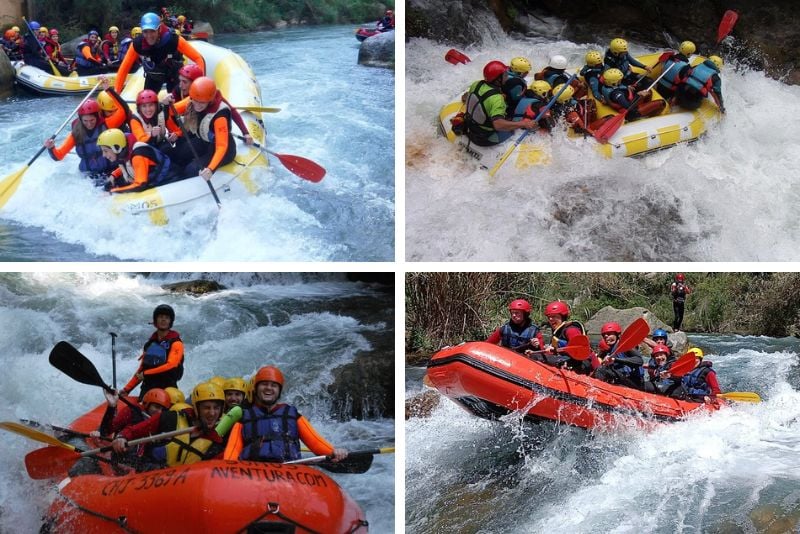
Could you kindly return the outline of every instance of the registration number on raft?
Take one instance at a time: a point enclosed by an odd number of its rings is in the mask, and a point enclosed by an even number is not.
[[[102,496],[112,496],[121,495],[128,491],[142,491],[169,485],[173,487],[186,482],[189,470],[188,468],[181,471],[175,470],[171,470],[164,472],[137,475],[131,477],[127,477],[112,481],[102,487],[101,492]]]
[[[134,214],[144,211],[150,211],[161,207],[161,202],[157,199],[152,199],[148,200],[131,201],[125,202],[124,207],[125,211]]]

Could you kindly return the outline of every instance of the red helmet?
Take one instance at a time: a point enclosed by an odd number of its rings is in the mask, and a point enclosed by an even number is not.
[[[59,33],[57,29],[53,28],[51,29],[50,29],[49,33],[51,36],[55,35],[59,35]]]
[[[533,310],[529,302],[523,299],[516,299],[510,303],[508,307],[509,311],[517,310],[522,311],[526,313],[529,313]]]
[[[281,371],[277,367],[271,366],[267,366],[259,369],[253,378],[252,383],[256,386],[259,382],[266,381],[270,381],[278,383],[282,390],[284,383],[284,379]]]
[[[548,304],[545,308],[544,315],[546,316],[558,314],[565,318],[569,317],[570,313],[570,309],[568,305],[564,302],[560,301],[555,301]]]
[[[657,343],[653,348],[651,352],[652,355],[659,354],[659,353],[666,354],[667,356],[671,355],[671,350],[667,345],[662,343]]]
[[[203,71],[198,65],[194,64],[187,64],[182,67],[178,72],[180,76],[183,76],[187,78],[192,81],[204,75]]]
[[[78,110],[78,114],[79,116],[95,114],[100,114],[100,109],[99,104],[94,100],[90,99],[80,106]]]
[[[165,390],[160,388],[154,388],[147,391],[142,399],[142,403],[145,409],[152,403],[154,403],[162,406],[166,409],[170,408],[172,404],[171,398]]]
[[[193,81],[189,89],[189,95],[193,101],[198,102],[207,103],[213,101],[217,91],[216,85],[213,79],[203,76],[202,76]]]
[[[609,333],[614,333],[618,335],[622,333],[622,329],[618,322],[608,322],[602,326],[600,331],[601,335]]]
[[[493,82],[508,70],[508,68],[505,64],[500,61],[494,60],[486,64],[483,70],[483,76],[485,81],[489,83]]]
[[[158,103],[158,96],[154,90],[145,89],[140,92],[137,96],[136,101],[137,106],[146,103]]]
[[[676,273],[675,279],[676,281],[683,282],[685,281],[685,277],[684,274],[680,273],[678,273],[677,275]]]

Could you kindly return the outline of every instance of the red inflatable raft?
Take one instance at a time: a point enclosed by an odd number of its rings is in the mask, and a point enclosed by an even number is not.
[[[534,361],[505,348],[482,342],[470,342],[442,350],[434,355],[428,365],[427,375],[431,383],[443,394],[477,416],[493,419],[515,411],[525,412],[527,418],[538,420],[545,419],[585,428],[625,424],[631,421],[638,426],[649,426],[659,422],[676,421],[697,410],[717,410],[719,406],[682,401],[603,382],[589,377]]]
[[[102,475],[83,475],[62,480],[58,486],[58,492],[46,515],[42,532],[87,534],[132,533],[225,533],[248,532],[299,533],[367,533],[367,521],[363,512],[335,481],[318,469],[303,465],[289,465],[255,462],[213,460],[124,476]],[[71,424],[73,430],[84,431],[96,430],[105,407],[101,406]]]

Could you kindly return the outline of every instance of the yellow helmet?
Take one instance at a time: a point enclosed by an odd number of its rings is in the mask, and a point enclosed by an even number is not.
[[[574,94],[574,88],[569,84],[559,96],[558,95],[557,102],[560,103],[565,103],[571,99]],[[559,84],[553,88],[553,95],[558,94],[561,90],[564,84]]]
[[[202,383],[197,385],[194,389],[191,396],[192,402],[196,407],[199,402],[211,400],[224,402],[225,399],[224,392],[221,387],[214,383],[209,382],[207,383]]]
[[[238,377],[234,377],[226,380],[223,386],[223,390],[226,391],[230,390],[239,391],[246,394],[247,392],[247,384],[243,379]]]
[[[594,50],[590,50],[590,51],[586,53],[585,60],[587,65],[592,66],[598,66],[603,64],[603,57],[599,51]]]
[[[119,28],[116,26],[110,26],[108,30],[109,33],[114,32],[120,33],[119,32]]]
[[[538,80],[531,83],[530,90],[535,94],[541,98],[546,98],[551,89],[551,87],[549,83],[543,80]]]
[[[221,388],[224,387],[226,380],[224,377],[219,376],[215,376],[210,379],[206,382],[215,384]]]
[[[721,70],[723,66],[723,62],[722,58],[716,55],[711,55],[708,59],[712,61],[716,66],[718,71],[722,71]]]
[[[42,32],[49,35],[49,30],[48,28],[44,26],[40,26],[39,30],[38,31],[39,33],[43,33]]]
[[[610,45],[610,49],[612,53],[617,54],[624,53],[628,52],[628,44],[626,40],[621,38],[616,38],[611,40]]]
[[[103,91],[97,94],[97,101],[99,106],[102,111],[114,111],[118,108],[116,102],[113,97],[106,92],[107,91]]]
[[[510,70],[516,73],[523,75],[528,73],[532,70],[532,66],[530,62],[527,58],[521,57],[516,57],[511,60],[510,65]]]
[[[20,32],[20,28],[18,26],[14,26],[10,29],[13,31],[18,33]]]
[[[695,44],[691,41],[686,40],[679,44],[679,52],[684,55],[688,56],[695,53],[696,49]]]
[[[699,348],[695,347],[688,349],[688,353],[693,353],[697,358],[702,359],[704,358],[704,354],[702,350]]]
[[[185,22],[186,18],[184,15],[180,15],[177,17],[177,21],[180,23],[181,23]]]
[[[618,86],[624,77],[622,71],[616,68],[611,68],[606,70],[603,74],[604,84],[610,86]]]
[[[190,409],[193,407],[184,402],[180,402],[178,403],[174,403],[170,409],[170,411],[179,412],[180,412],[186,409]]]
[[[164,389],[170,397],[172,401],[173,405],[180,403],[185,403],[185,396],[182,391],[175,387],[168,387]]]
[[[137,26],[132,28],[130,34],[131,38],[134,38],[142,34],[142,30],[141,27]]]
[[[104,146],[110,148],[115,154],[119,154],[127,147],[127,141],[124,133],[120,129],[112,128],[101,133],[98,137],[96,145],[102,147]]]

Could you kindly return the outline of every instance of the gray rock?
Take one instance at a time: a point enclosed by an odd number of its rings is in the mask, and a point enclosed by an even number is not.
[[[393,69],[395,62],[395,31],[389,31],[374,35],[364,40],[360,47],[358,58],[358,64],[367,66],[387,68]]]
[[[10,95],[13,90],[13,88],[15,73],[13,66],[5,53],[0,53],[0,98],[4,98]]]
[[[165,284],[161,287],[174,293],[186,293],[200,295],[225,289],[225,287],[215,281],[209,280],[194,280],[192,281],[180,282]]]

